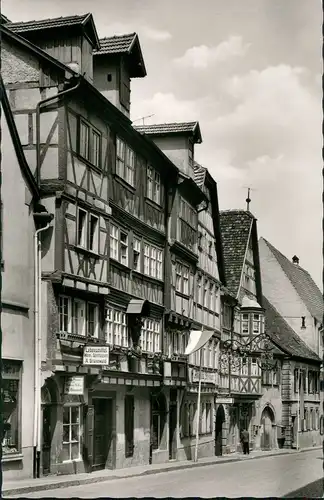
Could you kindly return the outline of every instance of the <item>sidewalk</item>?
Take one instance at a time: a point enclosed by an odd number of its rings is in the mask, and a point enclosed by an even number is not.
[[[86,473],[74,475],[50,476],[37,479],[28,479],[4,482],[2,489],[2,496],[9,495],[18,495],[31,492],[54,489],[113,480],[166,472],[191,468],[249,460],[258,459],[274,456],[293,454],[315,450],[322,450],[321,446],[317,447],[307,448],[298,451],[290,449],[285,449],[270,451],[251,451],[250,455],[246,456],[241,453],[235,453],[219,457],[215,457],[202,458],[196,463],[192,461],[170,462],[162,464],[146,465],[114,470],[103,470],[90,473]]]

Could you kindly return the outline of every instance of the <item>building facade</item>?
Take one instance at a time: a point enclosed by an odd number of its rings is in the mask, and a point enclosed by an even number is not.
[[[307,347],[317,361],[317,367],[309,367],[305,361],[306,365],[292,363],[289,372],[292,387],[296,388],[291,391],[291,404],[286,410],[285,420],[288,434],[287,439],[295,446],[297,442],[300,447],[313,446],[313,442],[320,445],[319,426],[314,424],[312,418],[317,422],[317,412],[321,422],[323,413],[323,390],[319,391],[318,379],[320,369],[322,378],[323,368],[318,362],[323,359],[323,297],[319,289],[307,271],[300,266],[298,257],[294,256],[291,261],[265,239],[261,237],[259,242],[263,289],[265,297],[278,313],[285,320],[289,327]],[[298,418],[298,399],[299,401],[299,423]],[[316,417],[309,417],[312,413]]]

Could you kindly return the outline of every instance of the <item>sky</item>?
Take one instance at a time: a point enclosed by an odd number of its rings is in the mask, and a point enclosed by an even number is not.
[[[92,12],[99,37],[132,32],[138,32],[147,71],[147,77],[132,81],[132,105],[131,116],[133,120],[151,115],[143,121],[147,124],[175,121],[199,121],[204,142],[196,146],[195,159],[209,170],[217,182],[220,209],[246,208],[247,187],[251,188],[250,210],[258,220],[258,234],[269,241],[290,259],[295,254],[299,257],[301,266],[308,270],[322,290],[323,257],[322,252],[322,136],[322,10],[320,0],[91,0],[1,0],[1,10],[12,22]]]

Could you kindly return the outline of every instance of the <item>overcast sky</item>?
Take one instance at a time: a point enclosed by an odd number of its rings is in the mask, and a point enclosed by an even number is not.
[[[321,41],[322,12],[321,0],[92,0],[2,0],[2,13],[14,21],[21,21],[92,12],[100,37],[135,31],[139,34],[148,75],[143,79],[134,80],[132,86],[132,119],[155,114],[144,123],[175,121],[199,120],[204,142],[196,147],[196,160],[208,168],[218,183],[220,209],[245,208],[246,186],[252,187],[250,209],[258,220],[258,234],[268,240],[289,258],[296,254],[300,259],[300,264],[308,270],[321,288],[323,263],[321,222],[322,214],[322,178],[321,174],[322,70]]]

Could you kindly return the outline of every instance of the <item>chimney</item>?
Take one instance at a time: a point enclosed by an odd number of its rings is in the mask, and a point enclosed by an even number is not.
[[[295,254],[292,258],[292,260],[293,264],[298,265],[299,265],[299,259]]]

